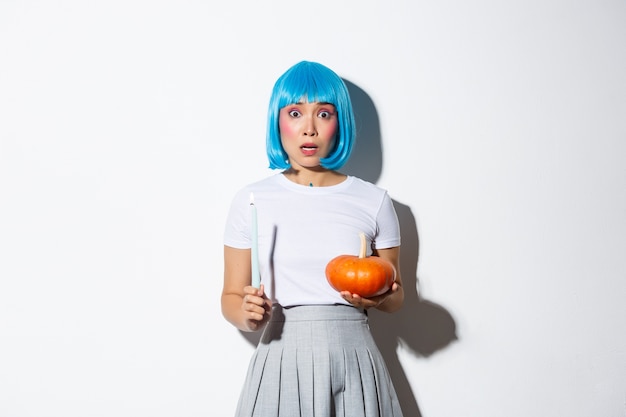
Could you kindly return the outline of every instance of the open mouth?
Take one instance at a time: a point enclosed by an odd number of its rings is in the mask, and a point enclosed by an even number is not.
[[[309,156],[311,156],[315,154],[318,148],[315,144],[309,143],[305,143],[307,144],[303,144],[300,148],[304,155]]]

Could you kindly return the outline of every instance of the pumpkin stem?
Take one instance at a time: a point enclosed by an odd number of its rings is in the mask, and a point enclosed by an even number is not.
[[[360,239],[360,243],[361,243],[360,247],[359,258],[361,258],[361,259],[366,257],[366,247],[367,243],[365,234],[362,231],[359,235]]]

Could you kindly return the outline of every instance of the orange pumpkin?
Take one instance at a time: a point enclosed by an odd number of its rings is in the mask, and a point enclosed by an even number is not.
[[[389,290],[395,280],[396,271],[392,263],[382,258],[375,256],[366,257],[366,239],[364,233],[360,233],[361,246],[359,255],[340,255],[332,259],[327,265],[325,271],[328,282],[332,287],[338,291],[346,291],[367,298],[379,295]]]

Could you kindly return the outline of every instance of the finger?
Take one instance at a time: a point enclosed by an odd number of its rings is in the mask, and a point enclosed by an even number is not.
[[[252,286],[245,286],[243,290],[244,294],[256,295],[258,290],[258,289]]]
[[[264,308],[261,306],[256,305],[251,303],[249,303],[245,305],[244,310],[250,319],[257,320],[262,320],[266,312]]]

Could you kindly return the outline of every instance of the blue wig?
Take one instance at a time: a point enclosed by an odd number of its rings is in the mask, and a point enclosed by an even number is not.
[[[338,118],[338,128],[334,146],[328,156],[320,160],[322,167],[333,170],[341,168],[347,161],[351,153],[355,139],[355,121],[349,93],[344,82],[335,72],[323,65],[315,62],[302,61],[289,68],[276,82],[273,89],[269,105],[266,144],[268,157],[271,169],[286,169],[290,167],[288,156],[282,146],[279,127],[279,114],[281,109],[288,105],[304,101],[311,103],[316,102],[330,103],[335,106]]]

